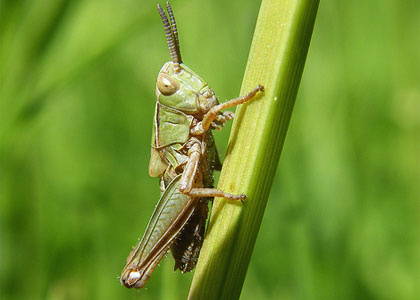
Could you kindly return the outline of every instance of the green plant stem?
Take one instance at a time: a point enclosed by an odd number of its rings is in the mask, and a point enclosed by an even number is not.
[[[210,222],[206,237],[196,269],[190,291],[189,299],[235,299],[239,298],[272,183],[289,124],[306,58],[319,2],[318,0],[263,0],[261,6],[241,90],[242,96],[260,84],[265,85],[266,91],[251,102],[240,107],[237,111],[222,172],[219,181],[219,188],[230,193],[246,193],[248,197],[244,204],[234,202],[219,198],[214,200]]]

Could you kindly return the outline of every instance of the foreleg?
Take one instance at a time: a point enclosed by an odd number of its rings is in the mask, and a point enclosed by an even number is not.
[[[207,131],[210,127],[212,123],[217,117],[219,113],[223,110],[243,103],[250,100],[255,96],[258,91],[264,91],[264,87],[262,85],[258,85],[257,87],[248,94],[244,96],[232,99],[226,102],[217,105],[212,107],[204,116],[202,121],[193,129],[193,134],[198,135],[202,134]]]

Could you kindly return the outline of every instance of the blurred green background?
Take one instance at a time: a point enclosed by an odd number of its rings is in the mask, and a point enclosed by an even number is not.
[[[172,272],[173,260],[169,257],[156,269],[146,288],[140,291],[129,290],[119,285],[118,277],[131,248],[142,234],[159,196],[158,182],[147,173],[155,98],[154,85],[158,71],[169,56],[155,1],[0,0],[0,299],[185,299],[192,275]],[[351,1],[321,1],[309,54],[287,139],[242,293],[242,299],[419,299],[420,238],[419,186],[420,12],[418,0],[355,0]],[[260,1],[200,1],[172,0],[180,34],[181,49],[185,63],[208,81],[222,101],[236,96],[240,87]],[[225,153],[229,130],[216,134],[220,154]]]

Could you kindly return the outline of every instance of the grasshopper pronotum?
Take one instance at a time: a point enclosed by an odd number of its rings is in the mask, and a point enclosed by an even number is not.
[[[166,6],[169,18],[158,3],[158,10],[163,23],[171,58],[162,68],[159,73],[156,86],[156,102],[149,173],[153,177],[159,177],[160,183],[161,197],[154,211],[141,241],[132,251],[127,259],[127,263],[122,272],[121,283],[127,287],[139,288],[143,287],[160,260],[170,249],[175,260],[175,268],[186,273],[195,267],[203,241],[208,209],[208,202],[214,197],[222,197],[234,200],[242,200],[246,198],[245,194],[235,195],[213,188],[213,171],[221,168],[211,129],[221,129],[227,121],[233,119],[233,113],[221,111],[250,100],[260,91],[264,91],[263,86],[259,85],[247,95],[233,99],[221,104],[208,84],[182,62],[180,53],[177,28],[171,7],[167,1]]]

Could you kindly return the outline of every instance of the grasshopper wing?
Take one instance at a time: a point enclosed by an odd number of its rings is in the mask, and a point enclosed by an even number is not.
[[[162,195],[153,213],[141,242],[134,248],[127,259],[127,263],[122,272],[120,282],[127,287],[142,288],[159,262],[168,251],[181,231],[184,227],[194,210],[197,199],[181,193],[178,189],[179,181],[182,175],[177,175],[172,181]]]

